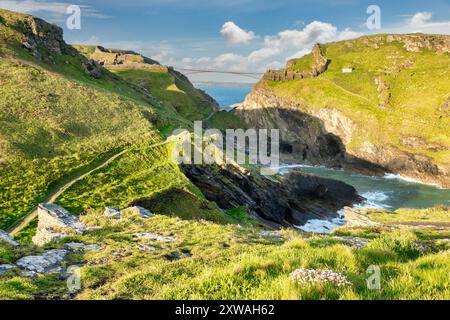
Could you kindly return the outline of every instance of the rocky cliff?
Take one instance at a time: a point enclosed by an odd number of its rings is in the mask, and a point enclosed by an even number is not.
[[[264,74],[264,79],[275,81],[291,80],[307,78],[312,78],[316,77],[322,73],[326,71],[329,62],[327,58],[322,54],[321,48],[319,44],[315,44],[310,55],[311,55],[311,62],[304,68],[299,70],[295,65],[295,60],[290,60],[287,64],[286,69],[280,70],[269,70]]]
[[[318,177],[293,171],[286,176],[268,178],[233,165],[224,166],[208,165],[201,166],[183,165],[182,169],[185,174],[203,193],[208,200],[216,202],[221,209],[230,209],[242,207],[247,208],[249,214],[264,225],[274,228],[285,227],[291,227],[295,225],[303,225],[310,219],[327,219],[336,218],[338,210],[362,201],[362,199],[353,187],[342,182]]]
[[[372,174],[392,172],[450,188],[450,144],[449,137],[450,123],[446,106],[449,100],[450,83],[444,78],[450,64],[450,36],[404,35],[381,35],[322,45],[322,50],[329,62],[326,70],[314,79],[286,77],[282,79],[265,77],[255,87],[252,93],[236,108],[235,113],[243,118],[253,128],[277,128],[281,130],[283,161],[288,162],[299,162],[349,168]],[[304,58],[289,62],[285,72],[294,65],[304,65],[311,58]],[[342,68],[351,65],[355,70],[348,74],[342,72]]]

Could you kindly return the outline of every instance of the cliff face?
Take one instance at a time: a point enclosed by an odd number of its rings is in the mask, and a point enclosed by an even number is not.
[[[285,69],[281,70],[268,70],[264,76],[264,79],[269,80],[276,81],[291,80],[307,78],[312,78],[316,77],[322,73],[326,71],[329,62],[327,58],[325,57],[321,51],[320,45],[316,44],[313,48],[311,53],[311,57],[312,61],[307,67],[302,70],[297,69],[295,66],[294,60],[289,61]]]
[[[322,45],[329,64],[326,71],[314,78],[296,78],[273,79],[265,77],[235,110],[252,128],[280,128],[282,160],[286,162],[298,162],[348,168],[370,174],[390,172],[450,187],[450,144],[449,137],[450,123],[446,106],[449,100],[450,84],[441,78],[448,72],[450,36],[385,35],[359,38],[355,40]],[[303,65],[305,61],[290,61],[285,72],[295,65]],[[354,69],[353,73],[343,74],[342,67],[351,65]]]

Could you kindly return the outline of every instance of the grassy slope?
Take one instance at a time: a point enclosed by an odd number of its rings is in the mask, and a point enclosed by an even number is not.
[[[353,47],[348,47],[345,41],[323,45],[326,55],[331,62],[328,71],[316,78],[281,82],[265,81],[258,85],[271,89],[278,95],[303,102],[311,111],[323,108],[334,108],[340,110],[359,126],[347,148],[351,151],[359,150],[364,141],[369,141],[376,145],[391,144],[403,150],[413,153],[423,153],[433,158],[438,163],[450,165],[450,137],[448,133],[450,125],[450,118],[437,110],[446,100],[449,94],[450,58],[448,54],[436,54],[423,49],[420,53],[407,52],[399,42],[386,43],[376,50],[365,45],[363,38],[349,41]],[[447,147],[447,150],[415,150],[402,145],[401,140],[402,136],[414,136],[423,138],[431,144]],[[377,88],[374,79],[380,76],[389,87],[390,98],[387,108],[380,108]],[[302,71],[311,56],[307,56],[294,62],[292,68],[299,67]],[[345,74],[341,72],[342,68],[352,65],[355,69],[353,73]],[[409,68],[398,71],[398,67],[406,61],[413,62]]]
[[[120,220],[108,219],[99,214],[92,212],[83,218],[86,223],[97,225],[102,228],[85,235],[68,238],[63,242],[76,241],[101,244],[104,248],[98,252],[89,252],[84,255],[71,255],[69,263],[90,263],[81,268],[82,289],[75,297],[81,299],[450,299],[448,272],[450,268],[449,245],[441,239],[449,236],[443,231],[431,231],[404,229],[391,230],[387,227],[351,229],[347,228],[337,231],[335,235],[358,235],[372,240],[362,249],[353,248],[341,240],[329,236],[309,235],[287,230],[280,232],[284,240],[261,238],[258,228],[245,228],[202,221],[193,221],[159,215],[146,221],[134,215]],[[18,276],[15,270],[0,277],[0,298],[20,298],[24,299],[41,298],[70,297],[65,288],[65,282],[52,275],[43,275],[34,281]],[[346,275],[354,286],[346,288],[338,288],[331,286],[301,287],[289,279],[289,273],[298,268],[332,269]],[[131,237],[135,232],[153,232],[177,237],[177,241],[172,243],[148,242]],[[366,268],[374,264],[381,268],[381,290],[368,290],[366,286]],[[24,245],[20,250],[0,248],[0,263],[10,262],[22,254],[33,252],[34,248]],[[139,251],[135,245],[147,243],[163,249],[158,251],[146,252]],[[422,254],[414,245],[418,241],[430,244],[430,250]],[[175,253],[182,255],[187,252],[193,255],[177,261],[170,261],[169,257]],[[63,244],[53,244],[57,247]]]
[[[125,148],[144,148],[152,143],[161,141],[160,133],[170,132],[171,127],[187,121],[178,113],[170,111],[165,102],[161,102],[118,76],[108,72],[100,79],[94,79],[83,72],[81,55],[53,55],[56,64],[48,64],[38,61],[28,54],[21,45],[24,38],[19,25],[26,16],[1,10],[0,37],[0,133],[0,167],[1,171],[0,190],[0,229],[6,229],[33,209],[60,185],[69,180],[78,173],[88,171],[103,160]],[[119,174],[122,180],[109,181],[109,185],[100,190],[110,192],[101,196],[103,200],[97,203],[97,207],[104,204],[123,205],[140,197],[149,196],[167,186],[183,188],[191,188],[182,174],[169,163],[165,154],[155,154],[149,151],[149,155],[133,152],[127,153],[108,167],[109,171]],[[62,200],[65,205],[79,211],[81,199],[98,199],[98,188],[89,186],[83,181],[76,185],[75,191],[69,192]],[[153,88],[161,85],[161,93],[167,88],[164,83],[155,82]],[[192,105],[198,101],[194,98],[184,98]],[[82,195],[76,194],[80,185],[84,185]],[[151,157],[156,162],[142,163]],[[90,206],[92,202],[88,201],[83,206]],[[176,92],[182,96],[188,94]],[[121,167],[125,163],[129,166]]]
[[[207,117],[213,110],[207,103],[202,93],[197,90],[187,81],[175,73],[170,71],[163,66],[161,69],[141,69],[131,69],[125,70],[121,69],[111,70],[115,73],[119,75],[128,81],[146,89],[154,96],[165,105],[166,110],[180,114],[184,118],[191,120],[201,120]]]

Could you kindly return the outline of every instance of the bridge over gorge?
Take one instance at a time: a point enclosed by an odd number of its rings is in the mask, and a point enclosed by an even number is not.
[[[236,71],[217,70],[207,69],[195,69],[172,66],[172,68],[181,72],[186,75],[201,74],[209,73],[222,74],[238,75],[258,80],[264,75],[264,73],[258,72]]]

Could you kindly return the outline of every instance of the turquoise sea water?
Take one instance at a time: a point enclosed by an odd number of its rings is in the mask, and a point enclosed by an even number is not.
[[[223,109],[229,110],[232,109],[228,106],[244,101],[246,95],[250,93],[253,87],[253,84],[235,84],[227,83],[223,84],[211,83],[199,83],[194,86],[205,91],[216,100]]]

